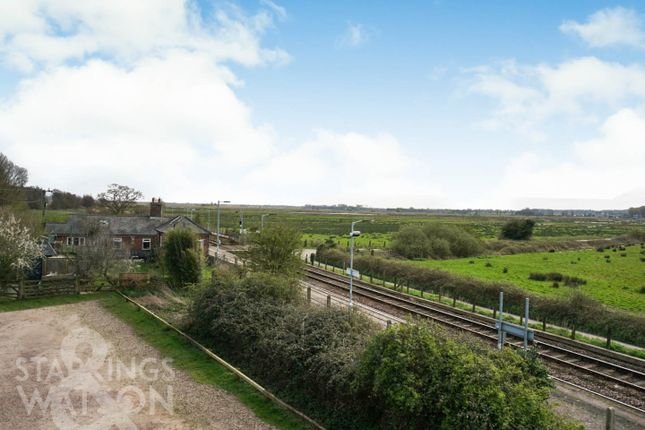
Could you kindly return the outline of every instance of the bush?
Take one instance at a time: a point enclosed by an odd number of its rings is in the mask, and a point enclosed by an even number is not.
[[[422,322],[397,326],[380,333],[374,323],[361,314],[337,308],[313,307],[303,303],[297,282],[266,275],[251,274],[244,278],[216,273],[212,285],[202,291],[190,307],[188,330],[279,396],[330,428],[390,429],[419,428],[451,428],[478,429],[483,427],[503,429],[568,429],[573,427],[557,418],[550,410],[546,401],[551,388],[543,368],[531,355],[523,356],[509,348],[499,352],[448,334]]]
[[[524,220],[512,220],[507,222],[502,228],[501,232],[501,236],[503,239],[516,240],[528,240],[532,237],[535,224],[535,221],[528,219]]]
[[[201,275],[201,263],[199,253],[195,250],[196,242],[194,234],[190,231],[186,229],[173,229],[164,237],[163,254],[163,259],[165,267],[170,277],[171,284],[176,287],[182,287],[188,284],[199,282]]]
[[[396,254],[409,259],[416,259],[427,258],[431,253],[431,245],[429,240],[420,227],[411,226],[406,226],[393,235],[393,238],[389,249]]]
[[[367,398],[368,415],[379,419],[377,428],[400,429],[485,429],[561,429],[578,427],[559,418],[550,410],[547,402],[551,389],[551,384],[543,367],[534,355],[524,357],[508,348],[501,352],[493,351],[465,338],[455,338],[433,324],[420,323],[399,325],[376,335],[361,358],[358,376],[358,392]]]
[[[466,257],[478,255],[482,252],[482,247],[478,240],[469,233],[455,226],[432,223],[426,225],[422,228],[415,226],[408,226],[404,227],[394,235],[389,249],[395,254],[410,259],[418,259],[430,257],[437,259],[442,259],[452,257]]]

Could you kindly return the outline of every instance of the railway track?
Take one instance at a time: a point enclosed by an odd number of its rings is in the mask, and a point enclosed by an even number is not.
[[[565,368],[600,379],[611,384],[626,388],[637,397],[630,405],[645,414],[645,360],[640,359],[536,330],[534,344],[541,358]],[[363,298],[381,304],[402,313],[430,319],[457,330],[464,331],[486,340],[497,342],[497,331],[494,318],[478,315],[442,304],[400,293],[386,288],[355,280],[353,291],[354,297]],[[343,290],[348,290],[347,277],[312,267],[307,267],[306,278]],[[519,348],[523,346],[523,341],[508,336],[506,344]]]

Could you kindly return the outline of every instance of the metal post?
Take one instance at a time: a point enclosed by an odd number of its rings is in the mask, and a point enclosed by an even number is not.
[[[350,274],[349,297],[349,306],[352,307],[353,305],[353,251],[354,239],[353,235],[354,229],[354,223],[352,223],[352,227],[350,235],[351,235],[350,242]]]
[[[217,203],[217,223],[216,244],[216,258],[219,259],[220,251],[220,246],[221,242],[220,237],[220,203],[229,203],[231,202],[227,200],[223,201],[218,200]]]
[[[218,199],[217,206],[217,222],[216,243],[216,258],[219,259],[220,247],[220,202]]]
[[[529,311],[529,297],[525,298],[525,306],[524,327],[524,349],[527,350],[528,348],[528,331]]]
[[[503,318],[502,316],[503,312],[503,291],[500,291],[499,300],[499,313],[498,326],[499,324],[498,331],[498,348],[500,351],[503,347],[503,332],[502,328]]]

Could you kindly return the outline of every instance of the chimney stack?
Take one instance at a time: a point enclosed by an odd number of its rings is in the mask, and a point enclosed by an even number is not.
[[[162,203],[161,198],[155,199],[153,196],[150,206],[150,217],[161,217],[162,215]]]

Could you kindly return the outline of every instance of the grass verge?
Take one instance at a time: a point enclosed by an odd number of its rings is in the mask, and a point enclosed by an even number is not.
[[[126,302],[119,296],[112,294],[102,298],[101,302],[105,308],[117,317],[132,327],[136,334],[167,357],[171,358],[175,367],[187,373],[197,382],[215,386],[224,390],[235,396],[265,422],[281,429],[290,430],[310,429],[311,427],[289,412],[278,406],[266,398],[195,347],[178,334],[166,328],[151,316],[141,311],[137,311],[133,305]]]
[[[113,293],[101,292],[100,293],[96,293],[76,295],[65,295],[49,297],[18,300],[12,299],[0,299],[0,312],[9,312],[42,307],[76,303],[91,300],[96,300],[109,295]]]

